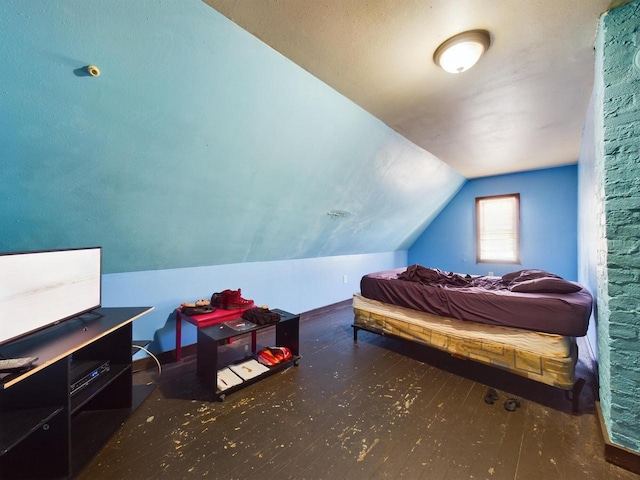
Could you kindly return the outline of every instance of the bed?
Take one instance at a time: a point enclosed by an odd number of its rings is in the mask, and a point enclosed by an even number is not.
[[[573,402],[573,410],[578,411],[578,399],[585,379],[576,379],[575,371],[578,355],[576,338],[586,334],[592,306],[592,298],[589,292],[578,284],[542,270],[522,270],[499,277],[469,276],[413,265],[409,267],[368,274],[361,278],[361,292],[353,297],[354,319],[353,327],[355,343],[359,329],[399,338],[442,350],[456,357],[471,360],[508,371],[527,378],[565,390]]]

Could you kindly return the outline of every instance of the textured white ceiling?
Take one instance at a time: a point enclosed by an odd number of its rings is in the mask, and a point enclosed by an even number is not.
[[[421,147],[434,154],[469,178],[571,164],[577,161],[582,130],[593,84],[594,44],[599,18],[603,12],[627,1],[592,0],[203,0],[209,5]],[[478,28],[490,30],[493,44],[475,68],[461,74],[451,75],[438,68],[432,61],[433,52],[442,41],[459,32]]]

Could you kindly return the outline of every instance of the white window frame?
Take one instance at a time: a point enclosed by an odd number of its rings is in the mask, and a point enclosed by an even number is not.
[[[481,197],[476,197],[476,263],[485,263],[520,264],[520,194],[511,194]]]

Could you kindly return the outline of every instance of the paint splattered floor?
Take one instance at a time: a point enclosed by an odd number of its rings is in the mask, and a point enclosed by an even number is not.
[[[358,479],[400,478],[415,479],[533,479],[640,479],[637,475],[605,462],[595,411],[589,362],[581,360],[578,372],[590,378],[581,395],[581,415],[570,415],[571,405],[558,390],[480,365],[451,358],[445,354],[360,331],[357,344],[353,343],[351,307],[345,303],[301,319],[301,364],[230,395],[224,402],[211,402],[212,396],[196,379],[195,355],[164,367],[160,378],[152,368],[134,375],[135,382],[157,381],[158,387],[78,477],[83,480],[118,479]],[[243,353],[244,341],[221,348],[221,358],[231,361]],[[502,406],[507,397],[517,397],[522,405],[511,413]],[[489,386],[497,390],[499,399],[492,405],[483,402]],[[258,344],[269,345],[273,340],[272,331],[258,336]]]

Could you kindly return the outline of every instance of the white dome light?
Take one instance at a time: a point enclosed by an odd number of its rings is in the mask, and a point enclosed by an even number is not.
[[[474,30],[461,33],[450,38],[441,44],[436,50],[434,54],[434,62],[446,71],[450,73],[461,73],[473,67],[490,46],[490,37],[489,32],[482,30]]]

